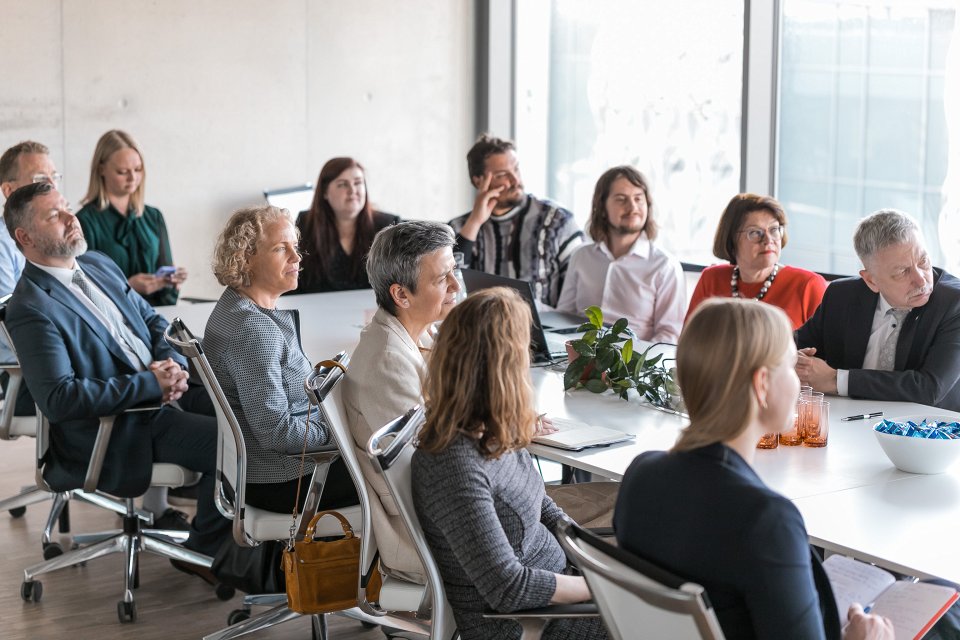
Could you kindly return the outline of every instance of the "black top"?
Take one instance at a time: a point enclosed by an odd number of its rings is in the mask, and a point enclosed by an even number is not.
[[[361,269],[355,278],[350,272],[350,256],[344,252],[341,245],[337,242],[336,253],[332,261],[330,273],[326,273],[317,265],[316,270],[305,270],[301,272],[297,289],[293,293],[297,294],[362,289],[367,289],[371,287],[365,269]],[[300,232],[300,249],[306,254],[314,253],[317,249],[305,232],[305,222],[308,211],[302,211],[298,216],[296,225]],[[374,211],[372,216],[375,234],[386,227],[400,222],[401,218],[393,214]]]
[[[620,547],[704,587],[714,608],[726,639],[778,638],[814,639],[839,637],[839,618],[831,588],[819,560],[812,554],[801,514],[791,501],[764,485],[751,466],[733,450],[719,443],[683,453],[647,452],[635,458],[624,476],[614,515],[616,537]]]

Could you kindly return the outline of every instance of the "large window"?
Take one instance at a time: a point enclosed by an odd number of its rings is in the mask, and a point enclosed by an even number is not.
[[[683,260],[708,263],[716,221],[729,198],[739,191],[743,31],[743,5],[739,2],[597,0],[589,3],[575,0],[523,0],[517,3],[517,74],[516,135],[526,183],[530,190],[547,195],[572,209],[582,225],[587,221],[595,182],[603,171],[618,164],[634,164],[650,179],[664,246]],[[547,33],[549,38],[526,36]]]
[[[873,2],[860,1],[784,0],[782,4],[777,195],[791,216],[790,256],[793,262],[818,270],[837,273],[855,273],[860,267],[850,243],[857,220],[876,209],[894,207],[916,216],[923,226],[935,265],[960,258],[955,245],[960,232],[956,216],[960,110],[956,102],[959,76],[956,13],[953,1]],[[953,99],[953,110],[945,110],[945,97]]]
[[[790,241],[783,261],[825,272],[850,274],[860,269],[850,241],[857,220],[878,208],[902,208],[921,220],[935,264],[960,272],[960,50],[956,0],[780,0],[778,16],[765,3],[751,2],[748,96],[744,96],[744,2],[738,0],[657,2],[629,0],[522,0],[515,2],[516,80],[514,111],[515,131],[528,188],[571,207],[582,224],[587,219],[595,179],[606,169],[620,163],[634,164],[650,178],[662,228],[661,243],[683,260],[705,264],[715,261],[710,250],[716,222],[728,199],[742,188],[773,192],[790,215]],[[761,140],[762,153],[748,144],[751,156],[741,161],[742,140]],[[743,103],[753,105],[745,123],[740,116]],[[758,93],[767,97],[762,109],[755,108]],[[758,37],[770,46],[756,47]]]

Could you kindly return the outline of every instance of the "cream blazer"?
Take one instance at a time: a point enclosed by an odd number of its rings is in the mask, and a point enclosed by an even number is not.
[[[362,332],[359,343],[352,356],[344,382],[343,399],[356,451],[370,496],[380,498],[370,500],[372,524],[381,562],[386,570],[406,579],[425,584],[425,573],[413,544],[407,533],[394,500],[385,482],[365,453],[366,444],[375,431],[421,402],[421,382],[426,373],[426,364],[418,346],[395,316],[381,308]]]

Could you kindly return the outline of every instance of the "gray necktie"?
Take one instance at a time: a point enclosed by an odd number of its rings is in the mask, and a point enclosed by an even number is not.
[[[106,296],[88,282],[81,270],[75,270],[72,281],[93,303],[101,312],[115,332],[138,357],[144,367],[148,368],[152,360],[151,353],[143,341],[132,332],[115,306]]]
[[[878,370],[893,371],[894,369],[898,338],[904,321],[906,317],[909,313],[911,309],[900,309],[890,308],[885,315],[885,320],[894,323],[894,330],[888,335],[881,347],[878,362]]]

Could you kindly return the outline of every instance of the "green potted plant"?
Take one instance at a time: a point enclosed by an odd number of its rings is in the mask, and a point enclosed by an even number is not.
[[[635,351],[632,334],[627,327],[627,320],[621,317],[610,327],[604,326],[602,310],[595,305],[585,309],[587,320],[579,329],[584,332],[582,337],[568,342],[569,361],[564,374],[564,389],[583,388],[595,393],[604,393],[610,388],[623,399],[627,399],[629,389],[636,389],[640,396],[656,406],[676,409],[679,402],[679,390],[675,382],[675,370],[666,367],[661,354],[650,355],[652,346],[641,352]]]

